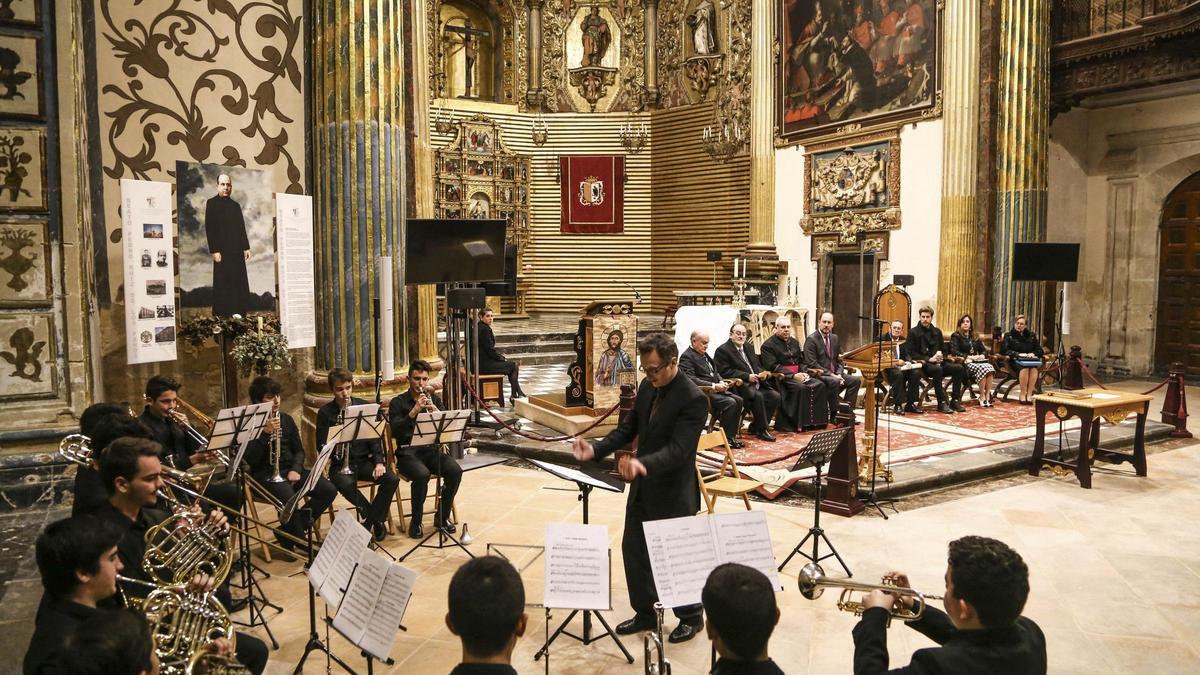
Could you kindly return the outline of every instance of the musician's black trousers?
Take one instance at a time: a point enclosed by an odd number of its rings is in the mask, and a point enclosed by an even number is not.
[[[318,519],[337,497],[337,488],[330,480],[320,477],[307,497],[307,504],[305,508],[297,509],[292,518],[282,526],[282,530],[302,540],[306,537],[305,531],[310,527],[313,520]],[[270,474],[262,474],[254,476],[270,493],[282,503],[286,504],[307,477],[309,471],[305,470],[301,472],[301,480],[295,483],[286,481],[274,483],[268,481]],[[308,516],[310,509],[312,518]]]
[[[379,478],[373,480],[372,475],[375,465],[368,461],[360,463],[355,467],[356,474],[344,474],[335,469],[331,469],[330,479],[342,495],[355,506],[367,527],[386,521],[389,508],[399,482],[398,476],[386,470]],[[365,480],[372,480],[376,486],[375,498],[369,503],[357,487],[358,479]]]
[[[424,502],[428,493],[428,485],[432,474],[440,474],[443,481],[440,508],[437,517],[443,522],[447,522],[462,479],[462,469],[452,455],[439,452],[435,446],[424,446],[398,451],[396,457],[397,471],[411,482],[410,523],[420,523],[423,516]]]
[[[643,526],[645,521],[658,519],[648,514],[640,500],[628,501],[622,543],[622,556],[631,606],[638,616],[648,620],[655,618],[654,605],[658,598],[654,582]],[[702,619],[702,605],[697,604],[677,607],[672,610],[682,623],[699,623]]]

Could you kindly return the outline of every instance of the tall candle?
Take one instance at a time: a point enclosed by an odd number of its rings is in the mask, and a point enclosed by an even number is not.
[[[259,336],[261,336],[263,331],[263,317],[258,315],[257,320],[257,328]]]

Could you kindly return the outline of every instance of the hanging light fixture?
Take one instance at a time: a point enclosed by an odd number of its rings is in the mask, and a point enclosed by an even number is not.
[[[635,126],[635,121],[632,116],[624,122],[619,129],[619,136],[622,145],[629,154],[637,154],[641,152],[648,142],[649,133],[648,128],[645,122],[640,123],[640,126]]]
[[[543,146],[548,140],[548,126],[540,108],[534,118],[531,133],[533,143],[539,147]]]

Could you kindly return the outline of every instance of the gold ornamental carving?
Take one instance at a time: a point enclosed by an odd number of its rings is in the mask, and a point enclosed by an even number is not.
[[[1129,415],[1131,411],[1121,408],[1117,408],[1103,415],[1104,419],[1113,425],[1117,425],[1124,421]]]
[[[859,145],[839,148],[828,145],[819,145],[806,155],[805,170],[806,199],[804,216],[800,222],[803,231],[808,235],[836,234],[839,247],[855,244],[862,233],[883,232],[898,229],[901,223],[899,204],[899,140],[897,135],[865,137]]]
[[[580,93],[590,106],[590,112],[595,112],[598,101],[608,95],[608,87],[612,86],[616,80],[617,69],[600,67],[582,67],[569,70],[569,82]]]

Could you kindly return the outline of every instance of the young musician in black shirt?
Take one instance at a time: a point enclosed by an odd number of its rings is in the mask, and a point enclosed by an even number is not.
[[[460,638],[462,646],[462,662],[451,671],[451,675],[516,675],[517,671],[511,666],[512,653],[518,640],[525,632],[528,617],[525,612],[525,595],[522,580],[513,566],[504,559],[494,556],[485,556],[470,560],[456,571],[450,582],[448,592],[448,610],[445,621],[451,632]]]
[[[756,569],[737,563],[726,563],[717,567],[710,573],[702,590],[702,601],[707,619],[706,631],[719,657],[711,672],[715,675],[782,675],[783,671],[768,655],[768,642],[780,616],[775,597],[775,590],[766,576]]]

